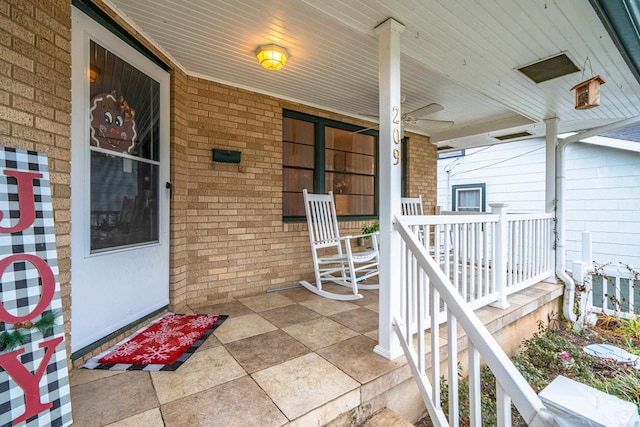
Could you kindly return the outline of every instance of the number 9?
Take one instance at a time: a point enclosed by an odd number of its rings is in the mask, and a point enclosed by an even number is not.
[[[398,149],[394,149],[393,152],[393,157],[395,160],[396,161],[392,164],[396,165],[399,164],[400,158],[400,152]]]

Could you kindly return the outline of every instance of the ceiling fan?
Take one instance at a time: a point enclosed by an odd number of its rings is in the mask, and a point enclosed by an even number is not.
[[[402,113],[402,120],[404,124],[423,124],[431,126],[446,127],[450,127],[454,125],[453,121],[429,119],[424,117],[444,110],[443,106],[437,103],[432,103],[406,113]]]
[[[437,103],[431,103],[417,109],[407,112],[402,112],[401,118],[403,126],[407,124],[414,125],[424,125],[431,128],[435,128],[439,129],[444,128],[448,128],[454,125],[453,121],[430,119],[425,117],[444,110],[443,106]],[[372,117],[378,118],[377,115],[362,114],[362,115]],[[403,98],[402,102],[404,102]]]

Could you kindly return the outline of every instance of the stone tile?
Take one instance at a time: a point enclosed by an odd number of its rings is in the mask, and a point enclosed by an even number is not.
[[[388,395],[393,389],[403,382],[410,381],[416,384],[412,376],[411,368],[407,362],[405,357],[401,356],[393,361],[400,363],[402,366],[391,371],[365,384],[361,388],[361,400],[364,402],[370,401],[384,395]]]
[[[261,312],[260,315],[279,328],[284,328],[296,324],[319,318],[321,315],[316,312],[298,304],[294,304]]]
[[[373,350],[376,345],[376,341],[360,335],[317,351],[318,354],[323,357],[344,372],[363,384],[372,380],[380,376],[401,366],[401,362],[388,360],[374,353]]]
[[[364,306],[375,305],[377,306],[379,302],[379,295],[372,290],[360,290],[359,294],[363,295],[363,298],[351,301],[350,302],[359,306]]]
[[[379,313],[379,305],[376,301],[376,303],[367,305],[363,308],[366,308],[377,313]]]
[[[357,308],[359,309],[344,311],[328,317],[333,320],[334,320],[351,329],[363,334],[374,330],[378,328],[378,313],[372,311],[365,308]]]
[[[211,334],[197,350],[198,351],[203,351],[220,346],[221,345],[222,345],[215,335]]]
[[[294,325],[283,329],[287,333],[295,338],[309,348],[314,351],[321,348],[326,347],[357,335],[358,333],[334,321],[327,318],[322,318]]]
[[[223,344],[257,335],[279,329],[258,314],[253,313],[237,317],[229,318],[219,327],[214,331],[213,335]]]
[[[222,314],[227,315],[231,318],[253,313],[251,309],[242,303],[236,300],[230,300],[232,301],[227,301],[215,303],[207,305],[200,305],[192,307],[192,309],[195,313],[202,314]]]
[[[330,426],[347,426],[356,425],[351,418],[348,422],[343,423],[340,418],[336,423],[336,417],[340,414],[347,417],[354,412],[361,402],[359,389],[355,389],[325,404],[314,409],[291,422],[288,427]]]
[[[329,316],[340,312],[354,309],[359,307],[358,306],[349,302],[333,300],[325,298],[321,298],[308,301],[302,302],[300,304],[325,316]]]
[[[240,377],[247,374],[244,370],[235,360],[224,347],[220,346],[209,350],[194,353],[177,371],[169,372],[152,372],[151,377],[160,403],[164,404],[199,392]]]
[[[278,292],[295,302],[301,302],[306,301],[323,298],[318,295],[313,293],[300,285],[298,287]]]
[[[533,302],[537,305],[536,298],[533,297],[524,293],[518,293],[511,295],[508,300],[510,304],[516,304],[522,306],[524,306]]]
[[[75,369],[71,371],[69,381],[71,387],[102,379],[116,375],[123,374],[123,371],[113,371],[98,369]]]
[[[314,353],[309,354],[252,374],[254,379],[286,416],[289,420],[293,420],[316,408],[341,396],[357,388],[358,383],[334,366]]]
[[[373,340],[377,342],[378,342],[379,336],[379,331],[377,328],[376,330],[369,332],[365,334],[364,335]]]
[[[127,372],[98,380],[77,385],[71,387],[71,399],[74,425],[83,426],[101,426],[116,422],[160,406],[148,372],[134,371],[136,372]]]
[[[274,293],[265,293],[255,296],[243,298],[239,298],[238,300],[255,312],[261,312],[276,308],[290,305],[296,303],[280,293],[272,292]]]
[[[242,366],[246,371],[250,373],[267,368],[309,353],[309,349],[286,333],[281,330],[275,331],[232,342],[227,344],[226,348],[229,352]]]
[[[108,424],[107,427],[137,427],[141,426],[150,427],[164,427],[165,425],[159,408],[155,408],[142,413],[111,424]]]
[[[203,426],[241,427],[258,425],[262,427],[278,427],[287,424],[287,419],[262,389],[248,375],[179,400],[174,401],[162,406],[162,412],[166,427]]]

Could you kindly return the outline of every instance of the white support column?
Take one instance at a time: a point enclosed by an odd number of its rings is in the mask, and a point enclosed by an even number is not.
[[[507,300],[507,276],[508,236],[507,204],[501,203],[490,204],[492,214],[498,214],[500,218],[496,226],[496,252],[494,257],[495,265],[494,273],[495,287],[499,297],[497,301],[490,305],[502,309],[508,308],[509,304]]]
[[[380,228],[380,266],[379,315],[379,341],[374,351],[385,358],[394,359],[402,355],[402,349],[392,327],[393,315],[401,311],[401,265],[400,260],[401,240],[393,224],[394,219],[401,211],[400,199],[401,195],[401,144],[402,130],[401,126],[400,55],[400,36],[405,26],[390,18],[375,28],[378,40],[379,84],[379,109],[380,125],[379,142]]]
[[[546,127],[546,149],[545,172],[545,213],[553,213],[557,202],[556,185],[556,154],[558,118],[554,117],[544,120]],[[551,257],[553,275],[545,279],[545,282],[556,283],[555,269],[556,261],[556,256]],[[551,240],[552,243],[556,236],[554,235]]]
[[[556,155],[557,133],[558,117],[554,117],[549,119],[544,120],[546,127],[546,150],[545,173],[545,212],[550,213],[554,211],[554,201],[556,198]]]

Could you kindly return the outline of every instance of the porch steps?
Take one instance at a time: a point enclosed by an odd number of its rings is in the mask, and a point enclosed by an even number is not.
[[[393,411],[388,408],[384,408],[383,410],[377,413],[367,420],[361,427],[415,427],[414,424],[407,421],[399,415]]]

